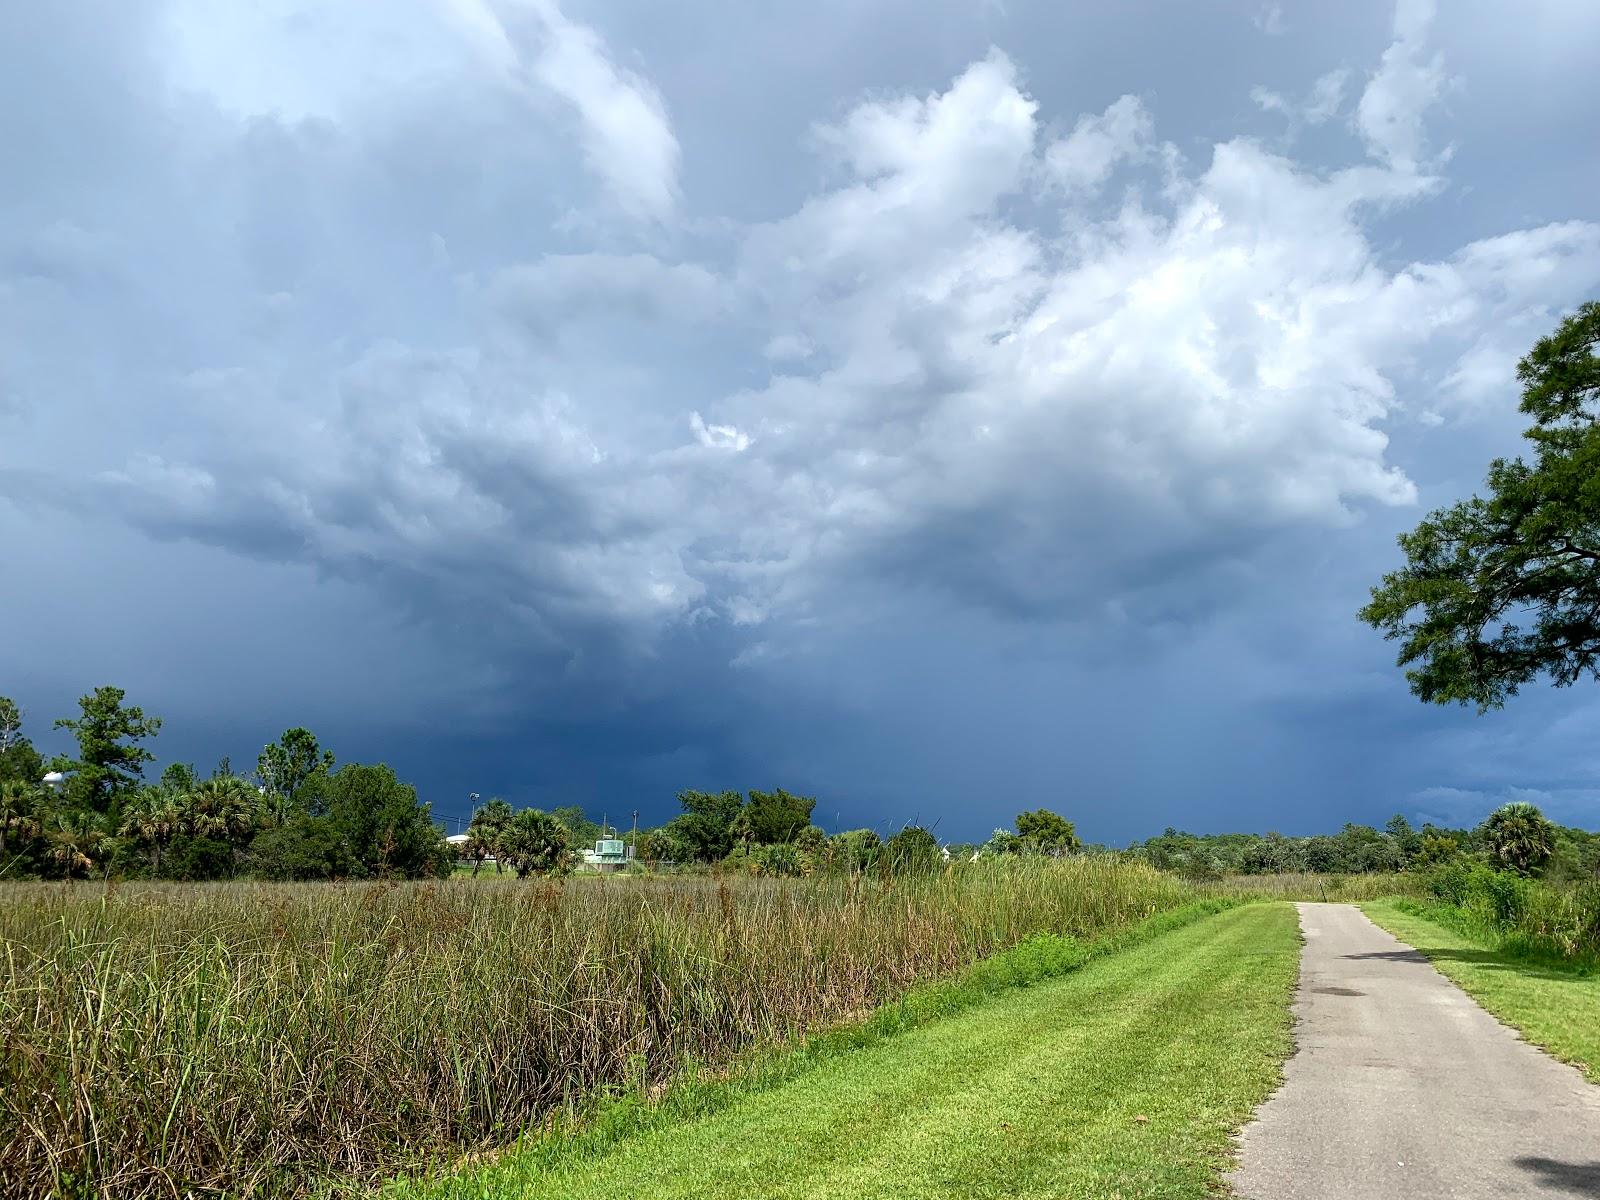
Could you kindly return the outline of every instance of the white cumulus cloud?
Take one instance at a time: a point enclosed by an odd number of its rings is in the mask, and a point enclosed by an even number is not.
[[[1448,81],[1441,52],[1429,50],[1427,38],[1435,13],[1434,0],[1399,0],[1394,19],[1394,40],[1385,51],[1378,69],[1369,78],[1357,107],[1356,124],[1372,155],[1397,170],[1418,171],[1426,165],[1426,113],[1441,98]]]

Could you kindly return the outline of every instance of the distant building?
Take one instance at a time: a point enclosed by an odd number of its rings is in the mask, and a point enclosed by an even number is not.
[[[598,840],[592,850],[585,849],[582,853],[582,865],[584,869],[607,872],[620,870],[633,860],[633,850],[620,838],[603,838]]]

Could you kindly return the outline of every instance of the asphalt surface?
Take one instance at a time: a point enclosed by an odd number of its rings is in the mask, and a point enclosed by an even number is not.
[[[1242,1136],[1239,1167],[1230,1178],[1238,1195],[1255,1200],[1560,1196],[1600,1197],[1600,1088],[1518,1038],[1410,948],[1373,924],[1352,904],[1299,904],[1305,943],[1295,1009],[1296,1052],[1286,1065],[1284,1086],[1261,1108]]]

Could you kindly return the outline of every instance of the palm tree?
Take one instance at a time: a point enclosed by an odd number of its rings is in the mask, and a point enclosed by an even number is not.
[[[260,791],[260,820],[264,826],[282,826],[288,824],[300,810],[291,797],[263,786]]]
[[[474,814],[468,830],[471,839],[468,844],[468,852],[476,858],[474,869],[475,876],[484,858],[492,854],[495,858],[497,875],[503,873],[505,834],[513,818],[513,810],[510,804],[503,799],[497,797],[491,799]]]
[[[80,809],[58,815],[56,828],[50,832],[49,858],[58,865],[69,878],[80,873],[86,875],[95,866],[106,837],[99,814],[90,809]]]
[[[1554,851],[1555,828],[1536,806],[1525,802],[1513,802],[1500,807],[1485,820],[1483,827],[1483,836],[1492,856],[1501,864],[1521,874],[1530,875],[1545,863]]]
[[[140,790],[126,810],[119,832],[121,836],[132,837],[150,848],[152,872],[160,875],[162,850],[181,829],[184,814],[177,795],[165,788],[151,787]]]
[[[747,853],[756,836],[756,831],[747,806],[741,809],[731,822],[728,828],[729,836],[739,843],[741,849]]]
[[[483,863],[493,851],[489,832],[475,821],[469,826],[467,840],[463,846],[464,854],[473,861],[472,875],[475,879]]]
[[[505,857],[515,869],[520,878],[532,873],[556,874],[565,871],[570,864],[571,854],[567,847],[566,829],[559,821],[537,809],[525,809],[518,812],[505,830],[501,840]]]
[[[264,807],[260,792],[243,777],[234,775],[219,775],[206,780],[187,793],[183,801],[183,824],[192,836],[222,839],[237,844],[247,840],[263,823]]]
[[[12,780],[0,785],[0,859],[5,855],[9,836],[14,836],[25,840],[38,836],[42,827],[38,790],[21,781]]]

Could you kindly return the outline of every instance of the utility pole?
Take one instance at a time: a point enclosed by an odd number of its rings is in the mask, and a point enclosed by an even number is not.
[[[629,850],[629,857],[637,858],[637,842],[638,810],[633,810],[632,815],[633,826],[632,833],[632,838]]]

